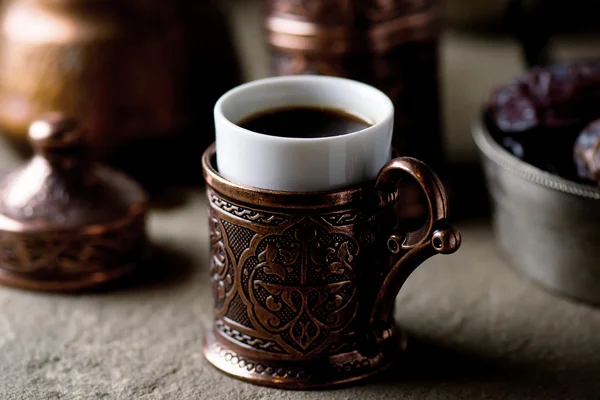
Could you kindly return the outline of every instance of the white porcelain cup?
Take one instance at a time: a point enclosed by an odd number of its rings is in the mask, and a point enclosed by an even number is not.
[[[217,167],[220,174],[232,182],[258,188],[287,191],[328,191],[375,179],[380,169],[390,160],[394,110],[392,102],[385,94],[371,86],[356,81],[335,77],[299,75],[261,79],[241,85],[224,94],[216,103],[215,110]],[[339,109],[373,123],[370,127],[356,132],[337,136],[314,138],[293,138],[267,135],[245,129],[236,124],[250,116],[267,110],[290,106],[312,106]]]

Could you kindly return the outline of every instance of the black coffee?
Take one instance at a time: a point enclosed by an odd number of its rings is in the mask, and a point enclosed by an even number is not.
[[[317,138],[343,135],[364,129],[372,125],[372,124],[354,115],[338,109],[294,106],[293,107],[279,108],[269,110],[258,113],[246,118],[237,124],[241,127],[259,133],[274,136],[294,138]]]

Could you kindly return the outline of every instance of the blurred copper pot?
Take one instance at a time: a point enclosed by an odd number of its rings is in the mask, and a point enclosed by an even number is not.
[[[172,183],[173,179],[182,180],[186,169],[180,160],[190,160],[179,152],[195,147],[204,149],[213,139],[210,108],[220,93],[237,83],[236,63],[231,61],[231,48],[222,15],[212,2],[179,0],[9,0],[0,17],[0,128],[16,143],[24,143],[28,124],[39,115],[48,111],[59,110],[78,117],[86,133],[85,142],[96,157],[126,169],[135,177],[147,183]]]
[[[272,71],[276,75],[301,74],[320,74],[346,77],[368,83],[387,93],[395,104],[395,130],[393,144],[400,155],[415,157],[425,161],[444,178],[445,162],[442,139],[441,115],[439,93],[439,79],[438,40],[441,29],[441,8],[438,0],[308,0],[302,2],[286,0],[263,0],[264,26],[271,54]],[[419,191],[415,189],[404,199],[404,214],[418,216],[425,212],[424,204],[418,204]]]

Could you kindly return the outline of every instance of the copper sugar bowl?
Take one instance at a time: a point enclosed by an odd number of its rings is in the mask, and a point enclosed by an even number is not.
[[[393,316],[395,297],[410,273],[432,255],[453,253],[460,247],[461,235],[446,222],[447,198],[440,180],[424,163],[412,158],[395,158],[382,169],[376,181],[329,192],[288,192],[267,190],[239,185],[222,177],[216,170],[215,149],[213,145],[203,155],[203,171],[207,186],[211,251],[210,269],[214,298],[214,326],[203,338],[204,356],[218,369],[237,378],[256,384],[289,389],[323,388],[363,379],[386,369],[398,359],[405,344],[405,334],[395,326]],[[415,179],[427,199],[428,219],[423,228],[413,231],[400,225],[394,205],[402,195],[397,184],[405,178]]]
[[[146,194],[136,183],[121,173],[107,167],[89,162],[82,149],[82,133],[74,119],[53,112],[32,123],[29,132],[29,138],[36,152],[30,161],[14,170],[0,175],[0,284],[38,290],[67,291],[84,289],[121,277],[129,272],[149,254],[145,221],[147,206]]]

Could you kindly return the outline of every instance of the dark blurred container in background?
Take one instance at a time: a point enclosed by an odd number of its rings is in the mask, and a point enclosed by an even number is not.
[[[395,130],[393,144],[400,155],[416,157],[426,162],[444,178],[446,163],[443,148],[439,87],[438,44],[441,27],[441,10],[437,0],[308,0],[302,1],[280,0],[262,0],[266,38],[271,54],[272,71],[274,75],[305,74],[316,74],[346,77],[370,84],[382,90],[390,96],[396,107]],[[403,213],[418,216],[425,210],[418,203],[418,192],[413,191]]]
[[[214,139],[212,108],[219,95],[240,82],[240,73],[225,18],[215,1],[188,0],[5,0],[0,20],[0,130],[25,154],[30,154],[25,140],[27,126],[42,113],[58,110],[77,117],[88,134],[85,141],[93,157],[123,169],[152,191],[175,185],[201,183],[198,156]]]

